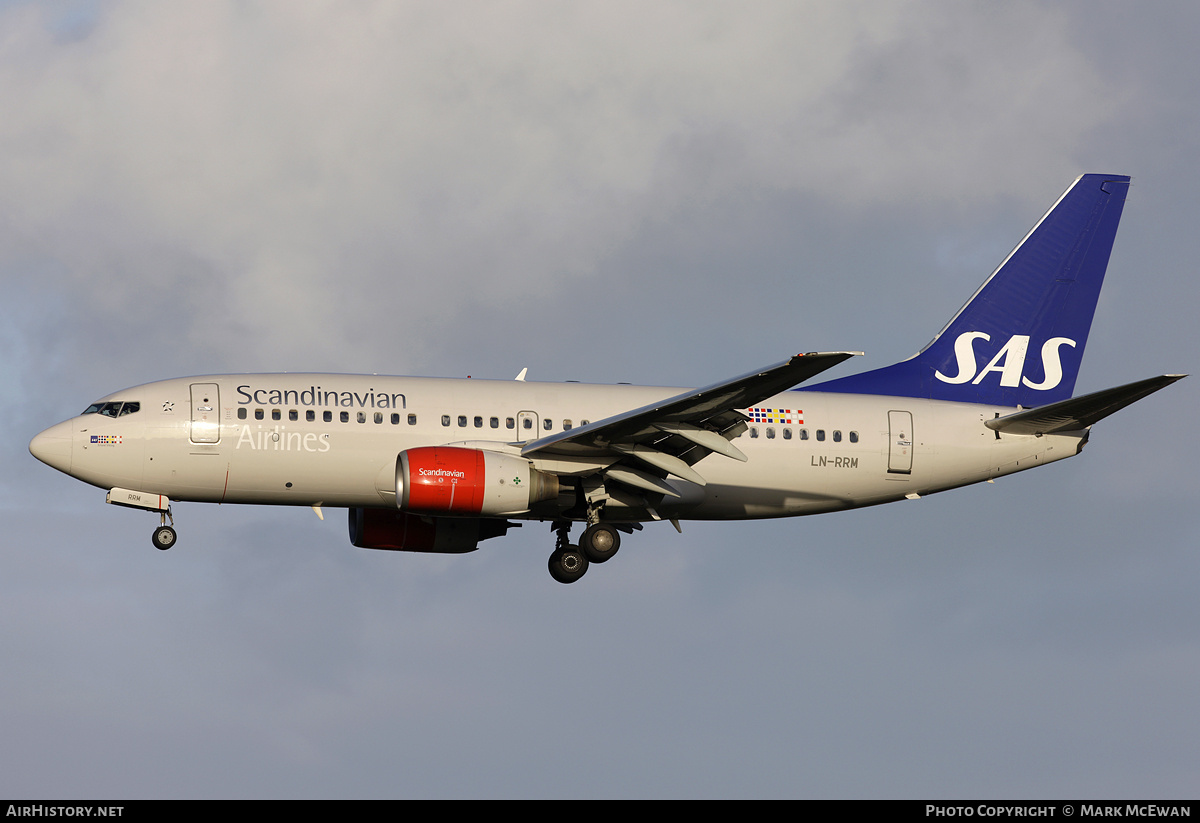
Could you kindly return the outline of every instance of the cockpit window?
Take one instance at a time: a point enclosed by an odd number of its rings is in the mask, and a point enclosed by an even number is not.
[[[133,402],[111,401],[91,404],[83,413],[84,415],[89,414],[98,414],[108,417],[117,417],[135,413],[140,410],[140,402]]]

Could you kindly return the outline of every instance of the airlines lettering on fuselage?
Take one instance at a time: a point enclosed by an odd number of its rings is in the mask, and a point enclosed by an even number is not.
[[[248,425],[242,425],[234,449],[247,447],[251,450],[297,451],[316,453],[328,452],[331,447],[328,441],[328,434],[319,435],[313,431],[305,432],[287,431],[285,426],[276,426],[254,430]]]
[[[269,388],[253,389],[249,384],[238,386],[236,390],[241,397],[238,401],[238,405],[249,405],[253,404],[278,406],[287,405],[319,407],[347,407],[393,409],[406,409],[406,399],[404,393],[377,393],[372,386],[363,394],[350,391],[324,391],[321,386],[311,386],[305,390]]]
[[[973,346],[975,340],[991,341],[990,334],[972,330],[956,337],[954,347],[959,373],[952,377],[937,371],[934,376],[942,382],[950,384],[963,384],[969,382],[977,386],[989,373],[996,372],[1000,374],[1000,386],[1015,387],[1021,384],[1034,390],[1049,390],[1059,385],[1063,376],[1060,348],[1066,344],[1075,349],[1077,341],[1064,337],[1052,337],[1043,344],[1041,351],[1044,379],[1039,383],[1031,382],[1023,373],[1030,340],[1030,335],[1013,335],[982,370],[977,372],[977,363]]]
[[[108,502],[159,513],[153,545],[168,550],[176,541],[170,503],[181,501],[280,505],[347,508],[350,543],[360,548],[441,553],[466,553],[524,521],[549,522],[557,540],[547,566],[554,580],[568,584],[616,554],[622,537],[656,521],[723,520],[798,516],[909,500],[1069,458],[1081,452],[1094,423],[1184,376],[1163,375],[1078,397],[1072,394],[1129,183],[1125,175],[1080,176],[936,338],[914,357],[872,371],[794,388],[860,352],[813,352],[699,389],[540,383],[505,381],[327,375],[226,375],[158,381],[104,398],[78,416],[39,433],[29,445],[34,457],[63,472],[108,491]],[[1031,346],[1041,355],[1039,364],[1026,364]],[[586,524],[575,543],[570,536],[575,523]]]

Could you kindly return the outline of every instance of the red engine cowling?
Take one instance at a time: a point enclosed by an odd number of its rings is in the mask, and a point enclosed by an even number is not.
[[[471,552],[477,549],[480,541],[505,534],[510,525],[503,520],[477,518],[427,517],[389,509],[377,509],[351,508],[349,512],[349,531],[351,544],[361,548],[450,554]]]
[[[410,448],[398,454],[396,470],[396,507],[407,511],[458,516],[484,515],[489,516],[515,515],[527,512],[535,502],[557,498],[559,491],[558,478],[533,469],[528,460],[517,456],[484,450],[449,446]]]

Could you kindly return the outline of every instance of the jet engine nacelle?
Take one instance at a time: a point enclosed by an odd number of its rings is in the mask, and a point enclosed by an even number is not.
[[[528,512],[535,502],[558,498],[559,488],[557,477],[538,471],[525,458],[486,450],[449,446],[410,448],[398,454],[396,468],[396,502],[399,509],[420,513],[461,516],[506,516]]]
[[[479,541],[506,534],[509,524],[502,520],[450,517],[425,517],[392,509],[352,508],[349,512],[349,534],[352,545],[362,548],[418,552],[453,554],[476,551]]]

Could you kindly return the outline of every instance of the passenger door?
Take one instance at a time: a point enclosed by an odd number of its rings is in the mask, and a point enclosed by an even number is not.
[[[191,384],[191,434],[190,438],[193,443],[212,444],[218,443],[220,439],[219,413],[220,409],[218,384],[213,383]]]
[[[892,410],[888,412],[889,428],[889,441],[888,474],[911,475],[912,465],[912,455],[914,441],[912,423],[912,413],[905,411]]]

